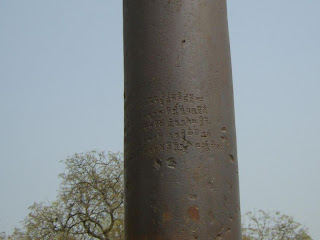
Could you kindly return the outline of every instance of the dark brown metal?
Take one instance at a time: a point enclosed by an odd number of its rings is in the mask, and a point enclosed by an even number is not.
[[[125,226],[127,240],[220,240],[224,239],[241,240],[239,200],[238,165],[237,161],[232,79],[226,4],[226,0],[124,0],[124,46],[125,68]]]

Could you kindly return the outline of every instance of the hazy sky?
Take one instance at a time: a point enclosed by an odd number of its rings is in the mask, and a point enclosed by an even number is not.
[[[95,149],[100,150],[123,151],[123,72],[122,31],[122,2],[118,0],[0,0],[0,231],[9,231],[28,214],[27,208],[36,201],[50,201],[55,199],[59,183],[57,176],[64,168],[60,161],[77,152],[83,152]],[[314,239],[320,239],[319,217],[320,213],[320,93],[320,13],[320,0],[270,0],[266,1],[248,0],[229,0],[229,21],[233,68],[240,177],[241,204],[243,213],[254,208],[276,210],[294,216],[296,220],[308,226]]]

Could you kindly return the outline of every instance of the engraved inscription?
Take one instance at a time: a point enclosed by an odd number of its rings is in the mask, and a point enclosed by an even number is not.
[[[215,149],[222,150],[225,138],[221,137],[215,139],[211,131],[211,123],[208,114],[208,108],[203,97],[192,93],[170,92],[172,93],[163,93],[159,95],[147,97],[143,105],[144,115],[143,130],[145,135],[143,150],[147,153],[157,153],[167,151],[185,153],[191,150],[203,152]]]

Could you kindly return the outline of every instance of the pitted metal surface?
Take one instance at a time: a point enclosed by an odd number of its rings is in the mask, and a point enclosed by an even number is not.
[[[125,70],[125,222],[126,240],[241,240],[238,169],[234,115],[233,90],[226,4],[226,0],[124,0],[124,48]]]

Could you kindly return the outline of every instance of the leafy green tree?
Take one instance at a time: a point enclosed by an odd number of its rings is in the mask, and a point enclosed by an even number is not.
[[[0,232],[0,240],[4,240],[7,239],[5,232]]]
[[[33,239],[37,240],[44,239],[76,239],[69,234],[68,229],[67,221],[63,221],[67,216],[67,212],[65,212],[64,206],[62,201],[56,201],[47,205],[43,203],[35,203],[29,208],[30,212],[24,221],[24,227],[25,231],[20,231],[20,238],[17,239],[22,239],[29,240]]]
[[[123,159],[121,154],[109,154],[107,155],[103,152],[91,152],[83,154],[76,154],[65,161],[66,169],[65,173],[60,175],[62,182],[60,192],[60,198],[63,203],[65,215],[61,224],[65,225],[69,232],[74,235],[104,240],[109,239],[112,235],[116,235],[117,239],[122,239],[122,233],[116,234],[113,230],[114,226],[123,225],[123,197],[124,193],[123,178]]]
[[[65,171],[59,175],[62,181],[60,185],[60,190],[56,201],[49,204],[41,203],[35,203],[29,208],[30,212],[23,222],[23,228],[15,230],[10,236],[0,235],[0,240],[70,240],[89,240],[93,239],[106,240],[123,240],[123,219],[124,215],[123,204],[124,191],[123,180],[123,156],[119,153],[108,153],[92,151],[91,152],[80,154],[76,154],[63,161],[66,167]]]
[[[259,210],[258,211],[250,212],[246,213],[243,219],[244,224],[242,230],[243,236],[243,240],[313,240],[308,233],[308,229],[298,222],[294,221],[293,217],[282,214],[277,211],[272,212],[268,211]]]

